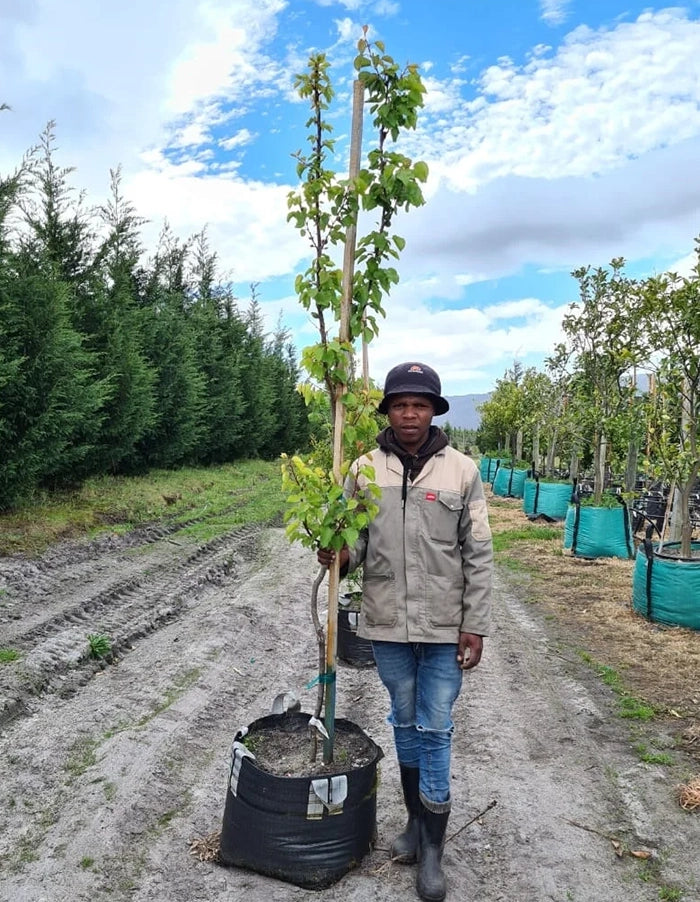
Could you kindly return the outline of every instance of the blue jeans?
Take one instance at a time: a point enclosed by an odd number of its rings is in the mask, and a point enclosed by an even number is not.
[[[451,715],[453,706],[461,689],[463,673],[456,660],[458,646],[454,644],[408,643],[373,641],[372,646],[379,676],[390,695],[391,707],[388,723],[392,725],[399,765],[420,769],[420,794],[430,807],[436,806],[435,810],[446,810],[450,801],[450,770],[451,744],[454,727]]]

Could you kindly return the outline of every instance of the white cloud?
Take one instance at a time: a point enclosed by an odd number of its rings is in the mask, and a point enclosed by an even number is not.
[[[286,187],[260,182],[244,181],[234,174],[210,175],[203,164],[191,161],[178,165],[170,164],[163,158],[151,158],[151,167],[124,178],[123,192],[137,207],[139,213],[150,220],[150,226],[144,230],[146,238],[154,239],[166,218],[176,234],[186,237],[200,231],[206,225],[211,247],[216,250],[222,270],[232,272],[236,282],[259,281],[291,272],[307,253],[307,247],[286,222]]]
[[[512,361],[549,353],[557,337],[563,306],[551,308],[531,290],[482,310],[467,307],[481,282],[519,273],[525,265],[564,271],[583,264],[604,265],[615,255],[638,261],[662,252],[684,272],[681,258],[700,229],[700,187],[696,165],[700,150],[700,24],[681,8],[668,8],[602,29],[575,28],[555,47],[537,44],[522,65],[504,57],[475,75],[475,57],[459,57],[443,80],[445,59],[422,67],[428,92],[417,132],[408,136],[402,148],[431,165],[426,206],[397,221],[396,231],[409,241],[400,263],[401,282],[387,302],[388,319],[370,353],[374,375],[379,379],[399,358],[415,356],[436,364],[450,394],[487,389]],[[0,172],[10,171],[49,119],[56,119],[60,164],[78,167],[76,180],[92,200],[107,188],[109,167],[123,163],[123,190],[156,234],[165,218],[183,238],[207,225],[211,246],[238,283],[292,276],[308,249],[286,221],[286,186],[242,178],[240,159],[253,159],[257,141],[287,126],[269,117],[258,130],[237,120],[264,99],[295,103],[290,74],[304,69],[306,50],[296,36],[278,35],[280,13],[293,7],[287,0],[137,0],[97,5],[87,0],[58,4],[50,0],[5,4],[0,0],[0,100],[12,105],[12,113],[1,113]],[[398,3],[363,0],[315,0],[346,18],[324,20],[327,35],[334,24],[334,78],[340,78],[338,100],[345,98],[344,66],[352,57],[365,15],[395,15]],[[280,300],[268,300],[266,286],[261,287],[267,317],[275,321],[280,310],[293,321],[300,342],[314,340],[311,325],[286,287]],[[561,25],[570,10],[568,1],[541,0],[540,15],[549,25]],[[291,148],[304,144],[297,131],[283,138]],[[217,145],[235,159],[211,159]]]
[[[494,378],[501,375],[517,359],[527,365],[539,365],[542,357],[551,353],[555,344],[561,337],[561,320],[565,307],[552,308],[534,299],[508,302],[502,309],[498,306],[482,310],[470,308],[432,312],[426,307],[404,308],[400,286],[387,304],[387,317],[381,327],[379,336],[370,346],[370,369],[372,375],[379,383],[391,367],[402,360],[418,359],[435,366],[441,377],[444,391],[449,394],[458,394],[487,391],[493,386]],[[509,324],[508,309],[529,310],[527,319],[515,325]]]
[[[682,277],[689,278],[695,274],[695,270],[698,264],[698,256],[696,252],[692,252],[670,264],[667,271],[675,273]]]
[[[254,141],[256,136],[246,128],[242,128],[229,138],[219,141],[219,146],[227,150],[231,150],[235,148],[247,145]]]
[[[613,255],[638,259],[686,246],[700,230],[700,184],[696,176],[700,137],[675,146],[659,149],[627,164],[624,169],[603,175],[548,180],[511,176],[493,180],[474,193],[464,194],[443,183],[422,208],[397,221],[397,231],[408,240],[401,271],[421,272],[426,267],[445,272],[492,278],[514,273],[528,261],[544,267],[572,267],[589,263],[606,264]]]
[[[171,115],[190,112],[200,102],[224,95],[227,102],[247,103],[267,85],[276,85],[279,80],[284,80],[282,64],[264,56],[260,49],[273,37],[276,26],[276,17],[286,5],[285,0],[263,0],[253,3],[248,0],[237,0],[233,3],[222,0],[202,0],[197,17],[200,33],[189,41],[172,65],[165,107]]]
[[[3,121],[3,140],[0,146],[0,171],[11,170],[50,120],[56,120],[58,144],[79,173],[80,183],[91,195],[105,188],[109,168],[122,163],[125,171],[138,167],[140,154],[148,147],[162,147],[172,138],[175,147],[206,138],[211,124],[220,115],[219,102],[225,93],[228,102],[250,103],[258,93],[290,78],[282,60],[274,62],[264,54],[265,43],[275,34],[276,18],[286,5],[286,0],[180,0],[165,3],[130,0],[97,6],[89,0],[73,0],[66,4],[38,0],[25,6],[23,16],[10,17],[11,9],[0,8],[0,83],[3,87],[3,100],[13,108]],[[173,133],[173,117],[180,117],[179,132]]]
[[[570,4],[570,0],[540,0],[541,14],[541,18],[548,24],[554,26],[562,24],[567,19],[567,11]]]
[[[365,4],[366,0],[314,0],[320,7],[329,7],[335,5],[339,5],[350,11],[354,11],[360,9]]]
[[[373,15],[383,16],[396,14],[400,8],[399,3],[394,0],[315,0],[316,4],[322,7],[330,7],[336,5],[342,6],[349,11],[371,11]]]
[[[548,179],[608,172],[656,148],[690,138],[700,133],[700,22],[690,21],[681,9],[642,14],[635,22],[619,24],[614,28],[594,31],[584,26],[574,29],[555,53],[537,52],[525,65],[517,66],[507,57],[486,68],[480,76],[477,95],[471,100],[460,100],[459,83],[449,79],[440,85],[433,75],[427,81],[430,91],[419,134],[412,138],[409,147],[427,157],[434,178],[451,183],[458,190],[473,191],[490,180],[509,175]]]

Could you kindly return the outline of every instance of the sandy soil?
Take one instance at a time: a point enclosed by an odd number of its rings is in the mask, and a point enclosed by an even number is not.
[[[386,850],[405,819],[390,734],[385,721],[387,699],[373,668],[339,667],[337,715],[359,723],[386,752],[380,766],[377,847],[357,868],[331,888],[315,892],[198,858],[189,845],[221,828],[231,740],[238,727],[268,713],[278,692],[293,691],[310,712],[316,692],[305,687],[316,673],[316,649],[308,611],[310,586],[317,569],[312,555],[287,543],[281,530],[248,528],[201,547],[163,529],[55,548],[39,561],[0,558],[0,647],[18,649],[22,657],[0,666],[0,899],[10,902],[237,902],[269,902],[313,898],[327,902],[391,902],[414,898],[414,868],[390,864]],[[486,902],[637,902],[700,897],[699,822],[676,803],[675,787],[696,768],[681,750],[672,748],[673,766],[645,764],[634,749],[643,729],[620,719],[613,695],[575,655],[553,621],[519,597],[517,585],[499,571],[495,594],[495,629],[480,667],[468,676],[457,708],[453,766],[453,807],[444,859],[449,885],[448,898]],[[109,635],[115,655],[107,663],[89,657],[87,635]]]

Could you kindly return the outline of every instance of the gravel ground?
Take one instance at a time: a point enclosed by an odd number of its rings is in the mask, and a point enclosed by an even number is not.
[[[391,902],[414,898],[415,868],[389,863],[387,849],[405,821],[390,733],[385,721],[387,700],[374,668],[339,667],[337,715],[357,722],[383,749],[377,807],[377,847],[338,884],[316,892],[202,859],[191,850],[192,840],[205,840],[221,828],[231,741],[237,729],[268,712],[278,692],[294,691],[306,712],[313,709],[316,690],[305,687],[315,674],[317,653],[308,607],[316,565],[311,553],[287,543],[282,530],[250,527],[202,546],[161,528],[54,548],[40,560],[0,558],[0,647],[19,650],[19,660],[0,665],[0,899],[10,902],[236,902],[271,902],[315,898],[322,902]],[[643,763],[633,746],[639,737],[619,715],[613,696],[578,659],[554,624],[520,599],[504,574],[496,575],[495,628],[480,666],[467,676],[457,708],[453,763],[453,809],[444,857],[449,898],[485,902],[637,902],[700,898],[700,833],[697,818],[677,805],[675,787],[693,768],[677,749],[672,767]],[[110,637],[114,657],[101,663],[89,657],[87,636],[95,632]]]

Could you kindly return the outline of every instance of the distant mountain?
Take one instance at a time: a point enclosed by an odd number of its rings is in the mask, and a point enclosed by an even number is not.
[[[476,407],[486,401],[491,397],[490,393],[459,396],[446,396],[451,408],[446,414],[434,418],[433,422],[437,425],[443,425],[448,421],[452,427],[474,430],[478,429],[480,422],[480,415]]]

